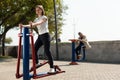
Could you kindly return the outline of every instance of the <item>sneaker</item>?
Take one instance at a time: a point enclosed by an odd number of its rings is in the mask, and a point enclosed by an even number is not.
[[[79,58],[83,55],[77,55],[77,59],[81,59]]]
[[[55,72],[55,69],[54,68],[50,68],[49,72],[47,73],[52,74],[56,73]]]

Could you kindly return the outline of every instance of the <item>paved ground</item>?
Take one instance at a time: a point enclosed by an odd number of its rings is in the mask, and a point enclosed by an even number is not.
[[[67,72],[55,75],[42,78],[36,79],[36,80],[120,80],[120,64],[108,64],[98,63],[82,62],[78,62],[78,65],[69,65],[70,62],[68,61],[55,61],[55,63],[57,66],[58,64],[61,69],[66,71]],[[22,78],[18,79],[15,78],[16,68],[16,59],[9,59],[11,60],[6,60],[4,61],[0,60],[0,80],[23,80]],[[46,65],[43,67],[40,68],[42,69],[38,69],[38,72],[40,72],[40,70],[44,72],[48,71],[48,67],[50,66]],[[31,79],[31,80],[35,80],[35,79]]]

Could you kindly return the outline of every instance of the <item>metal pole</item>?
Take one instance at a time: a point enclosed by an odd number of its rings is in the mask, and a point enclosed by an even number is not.
[[[54,6],[54,10],[55,22],[55,32],[56,44],[56,59],[59,60],[59,56],[58,45],[58,41],[57,28],[57,24],[56,11],[56,0],[53,0]]]
[[[76,42],[72,41],[72,62],[75,62],[75,43]]]
[[[72,41],[71,39],[72,45],[72,60],[70,64],[71,65],[78,65],[78,63],[76,63],[75,56],[75,39],[73,39]]]
[[[29,35],[26,34],[29,34],[29,29],[25,27],[23,29],[23,80],[30,80],[29,73]]]

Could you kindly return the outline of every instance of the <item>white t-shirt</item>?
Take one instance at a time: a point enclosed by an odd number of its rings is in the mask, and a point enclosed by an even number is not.
[[[40,35],[46,33],[48,33],[49,32],[48,27],[48,18],[47,17],[43,15],[44,16],[39,17],[34,20],[34,22],[37,22],[43,19],[46,19],[46,21],[40,25],[37,25],[38,30],[39,34]]]

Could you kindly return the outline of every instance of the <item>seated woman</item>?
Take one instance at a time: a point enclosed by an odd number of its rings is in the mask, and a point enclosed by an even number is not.
[[[75,50],[77,59],[80,59],[81,55],[81,48],[83,48],[83,53],[85,56],[85,48],[91,48],[90,44],[89,44],[85,35],[84,35],[80,32],[78,32],[79,38],[78,37],[79,44],[76,48]]]

